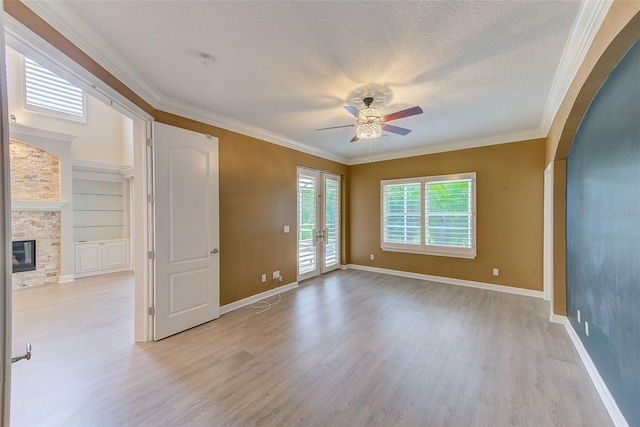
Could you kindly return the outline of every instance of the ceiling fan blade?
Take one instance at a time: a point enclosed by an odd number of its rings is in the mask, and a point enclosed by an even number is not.
[[[352,106],[344,106],[343,108],[357,118],[359,117],[360,110],[356,107]]]
[[[382,129],[386,131],[401,135],[406,135],[412,131],[409,129],[391,125],[387,124],[382,124]]]
[[[386,115],[382,117],[382,122],[386,122],[419,114],[423,114],[423,110],[418,106],[413,107],[393,113]]]
[[[359,140],[358,136],[356,135],[354,135],[354,136],[350,142],[355,142]]]
[[[332,129],[342,128],[351,127],[355,126],[355,124],[349,124],[351,125],[346,125],[330,127],[323,128],[317,129],[315,130],[318,131]]]

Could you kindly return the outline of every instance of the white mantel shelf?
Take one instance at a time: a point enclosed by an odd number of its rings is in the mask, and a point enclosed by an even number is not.
[[[70,144],[77,136],[33,127],[22,125],[18,123],[10,123],[10,139],[16,139],[24,142],[31,143],[40,139],[62,142]]]
[[[11,201],[11,210],[14,211],[59,211],[69,202],[65,201]]]

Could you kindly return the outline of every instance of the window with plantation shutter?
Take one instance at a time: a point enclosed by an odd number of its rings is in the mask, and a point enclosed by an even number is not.
[[[476,254],[475,173],[463,174],[381,181],[381,246],[383,250],[469,258],[475,258]]]
[[[383,185],[383,242],[394,244],[421,246],[421,199],[422,191],[420,181],[408,181],[406,182],[396,182]]]
[[[55,112],[55,116],[61,116],[78,120],[84,120],[85,116],[85,97],[82,90],[27,57],[24,57],[24,84],[25,108],[41,112]]]

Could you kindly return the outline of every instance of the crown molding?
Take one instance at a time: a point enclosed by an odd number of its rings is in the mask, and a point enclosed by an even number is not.
[[[87,24],[70,8],[64,2],[31,0],[21,0],[21,2],[39,16],[92,59],[132,90],[149,104],[153,106],[158,103],[162,95],[145,79],[114,49]]]
[[[167,97],[163,97],[156,109],[211,125],[269,142],[274,144],[344,164],[347,164],[347,159],[337,155],[299,142],[281,135],[213,112],[173,99]]]
[[[409,150],[398,151],[377,155],[371,154],[376,160],[371,160],[364,157],[360,157],[351,159],[346,164],[350,166],[359,164],[370,163],[431,154],[474,148],[531,140],[533,139],[546,138],[547,134],[539,129],[532,129],[521,131],[487,137],[479,138],[450,142],[438,143]]]
[[[580,9],[565,47],[552,84],[541,120],[540,129],[547,135],[559,108],[563,101],[597,33],[613,2],[612,0],[603,1],[597,0],[585,0],[580,4]]]

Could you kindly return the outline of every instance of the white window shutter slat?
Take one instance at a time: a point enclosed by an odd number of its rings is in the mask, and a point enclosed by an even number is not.
[[[25,72],[25,98],[27,105],[56,111],[75,116],[82,117],[85,115],[84,97],[82,90],[43,67],[34,61],[26,57],[24,58]]]

